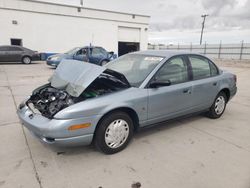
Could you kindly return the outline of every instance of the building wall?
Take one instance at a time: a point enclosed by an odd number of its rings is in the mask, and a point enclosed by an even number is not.
[[[125,13],[121,13],[84,8],[80,8],[81,12],[77,12],[79,7],[73,6],[68,6],[49,3],[45,3],[33,1],[13,0],[0,0],[0,24],[1,28],[0,33],[0,45],[6,45],[10,44],[10,38],[20,38],[23,42],[23,46],[42,52],[64,52],[74,47],[87,45],[91,43],[94,45],[102,46],[108,50],[113,51],[117,53],[118,49],[118,27],[136,28],[140,31],[139,40],[141,50],[147,50],[147,32],[149,17],[141,15],[134,15]],[[13,24],[12,21],[17,21],[17,24]]]

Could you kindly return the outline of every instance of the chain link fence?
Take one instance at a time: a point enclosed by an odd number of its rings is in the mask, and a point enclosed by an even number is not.
[[[150,44],[148,45],[148,49],[161,50],[177,50],[188,51],[194,53],[198,53],[203,54],[211,58],[226,59],[237,59],[241,60],[246,59],[250,60],[250,43],[246,43],[242,42],[241,43],[235,44],[221,44],[223,43],[217,44],[210,44],[206,43],[202,45],[193,44],[191,43],[188,45],[154,45]]]

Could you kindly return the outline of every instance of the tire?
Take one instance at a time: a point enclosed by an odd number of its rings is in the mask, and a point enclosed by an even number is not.
[[[109,62],[107,60],[103,60],[100,65],[103,66],[107,64]]]
[[[208,117],[210,117],[212,119],[216,119],[221,117],[224,112],[226,108],[227,101],[227,97],[225,93],[224,92],[220,92],[216,97],[213,104],[210,108],[208,113]]]
[[[119,111],[106,115],[101,121],[98,125],[95,135],[94,143],[97,149],[101,151],[106,154],[113,154],[118,152],[124,149],[128,144],[133,136],[134,128],[133,122],[129,115],[123,112]]]
[[[22,59],[22,63],[25,64],[31,64],[31,58],[28,56],[24,56]]]

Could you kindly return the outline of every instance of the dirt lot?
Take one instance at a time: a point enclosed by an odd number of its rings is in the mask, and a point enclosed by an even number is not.
[[[202,116],[197,116],[155,127],[136,134],[128,148],[116,155],[105,155],[96,151],[93,147],[61,148],[52,148],[44,145],[34,138],[19,122],[16,112],[16,106],[38,86],[45,83],[54,70],[47,67],[43,61],[31,65],[13,64],[0,64],[0,166],[0,187],[14,188],[18,187],[29,188],[99,188],[130,188],[133,183],[140,182],[143,188],[231,188],[250,188],[250,80],[250,62],[236,63],[232,61],[215,61],[223,68],[237,74],[238,78],[238,92],[236,97],[228,104],[227,109],[223,117],[217,120],[212,120]]]

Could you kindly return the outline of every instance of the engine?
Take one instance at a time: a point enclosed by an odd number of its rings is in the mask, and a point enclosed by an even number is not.
[[[102,74],[92,82],[83,92],[80,96],[76,97],[69,95],[64,89],[60,89],[52,87],[50,83],[42,86],[34,90],[30,98],[26,103],[35,113],[37,112],[46,117],[52,119],[55,114],[65,108],[69,106],[85,100],[87,99],[94,98],[99,96],[117,91],[128,88],[124,83],[112,76],[106,74]]]
[[[73,104],[74,104],[74,98],[72,97],[66,92],[62,90],[57,89],[50,86],[39,89],[37,89],[30,98],[27,102],[28,106],[33,105],[35,109],[36,109],[44,116],[48,118],[52,118],[56,113],[65,108]]]

